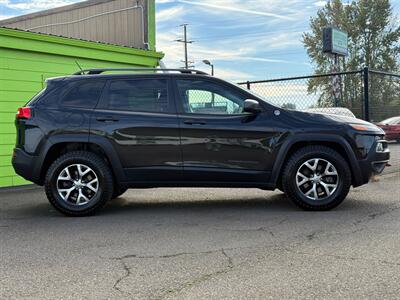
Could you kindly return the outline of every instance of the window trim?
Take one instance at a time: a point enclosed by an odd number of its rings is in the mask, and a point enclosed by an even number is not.
[[[113,111],[111,112],[120,113],[122,112],[127,113],[154,114],[166,114],[164,115],[176,114],[176,107],[171,94],[173,90],[171,87],[171,82],[169,78],[165,77],[135,77],[134,78],[130,77],[112,78],[107,79],[107,81],[103,89],[102,97],[100,99],[96,108],[98,110]],[[116,109],[108,107],[108,101],[110,93],[110,86],[112,82],[117,81],[138,81],[141,80],[165,80],[167,88],[167,93],[168,111],[164,112],[154,111],[128,110]]]
[[[190,80],[194,81],[197,80],[201,80],[222,86],[236,91],[246,99],[244,100],[250,99],[254,99],[254,96],[250,97],[250,94],[248,94],[244,91],[222,80],[215,78],[209,78],[204,76],[202,77],[193,75],[191,76],[184,75],[184,76],[173,76],[174,95],[176,108],[179,115],[187,117],[191,116],[202,117],[200,116],[217,117],[235,117],[233,116],[241,117],[246,117],[252,114],[244,112],[239,114],[221,114],[199,113],[194,113],[186,112],[183,105],[180,97],[180,93],[177,80]],[[264,101],[260,101],[258,98],[254,100],[258,100],[262,109],[262,112],[264,112],[268,109],[263,105]]]

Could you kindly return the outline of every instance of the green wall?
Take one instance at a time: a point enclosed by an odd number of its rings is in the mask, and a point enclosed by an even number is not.
[[[72,74],[78,70],[76,62],[83,68],[118,67],[156,67],[163,54],[153,51],[148,51],[112,45],[108,45],[78,40],[38,34],[15,30],[0,28],[0,187],[21,185],[30,183],[15,174],[11,164],[11,157],[16,138],[14,124],[16,109],[22,106],[34,95],[44,87],[46,78]]]

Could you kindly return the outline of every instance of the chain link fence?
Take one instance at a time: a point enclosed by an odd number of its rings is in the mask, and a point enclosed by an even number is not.
[[[240,84],[260,95],[270,102],[283,108],[311,112],[337,114],[351,116],[382,125],[384,125],[387,119],[400,116],[400,74],[365,69],[355,71],[323,74],[307,76],[281,78],[265,80],[241,82]],[[391,150],[391,162],[392,167],[387,170],[400,171],[400,123],[398,123],[399,137],[391,135],[392,140],[389,146]],[[385,132],[392,129],[384,128]]]
[[[396,116],[400,116],[400,74],[386,73],[387,72],[369,71],[369,91],[367,100],[369,105],[369,120],[372,122],[379,122]]]

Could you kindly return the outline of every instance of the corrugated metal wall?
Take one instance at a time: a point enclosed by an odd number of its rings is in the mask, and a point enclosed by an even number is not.
[[[148,0],[116,0],[110,1],[98,0],[94,1],[92,0],[71,5],[14,18],[8,20],[0,21],[0,26],[15,28],[36,32],[63,36],[68,37],[114,44],[137,48],[146,49],[148,40],[147,22]]]
[[[17,108],[23,106],[28,100],[45,86],[45,80],[50,77],[61,76],[71,74],[78,70],[77,61],[82,68],[91,68],[112,67],[116,68],[139,67],[155,67],[163,55],[155,52],[75,40],[14,30],[0,28],[0,187],[13,186],[30,183],[16,175],[11,165],[11,158],[16,138],[16,132],[14,122]]]

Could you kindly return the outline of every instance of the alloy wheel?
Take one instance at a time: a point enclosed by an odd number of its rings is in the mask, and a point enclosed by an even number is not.
[[[99,188],[99,183],[97,175],[94,170],[86,165],[82,164],[72,164],[63,169],[59,174],[56,185],[57,185],[57,191],[61,198],[67,203],[72,205],[81,206],[89,203],[98,192]]]
[[[339,182],[339,176],[337,171],[335,167],[332,163],[325,159],[319,158],[312,158],[303,163],[298,169],[296,175],[296,184],[301,193],[306,197],[310,199],[315,201],[320,200],[324,200],[333,194],[337,190]]]

